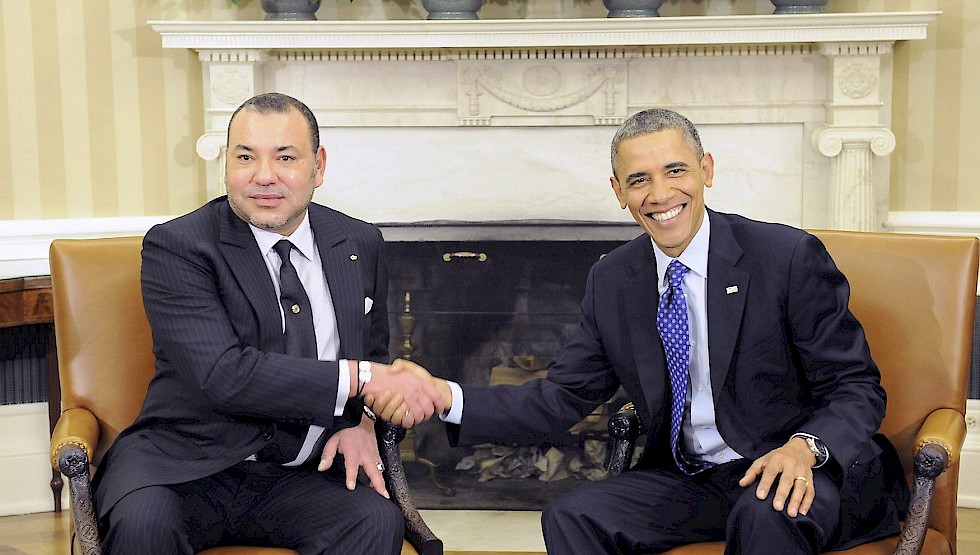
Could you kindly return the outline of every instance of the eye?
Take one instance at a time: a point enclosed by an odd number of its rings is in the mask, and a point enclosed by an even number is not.
[[[640,177],[629,180],[627,183],[627,189],[636,189],[641,187],[645,185],[649,180],[645,177]]]
[[[278,158],[282,161],[286,162],[290,162],[295,160],[295,157],[291,155],[282,155]]]
[[[240,154],[236,156],[239,161],[245,162],[253,160],[253,156],[250,154]]]
[[[686,169],[684,168],[673,168],[669,170],[668,169],[667,175],[670,177],[676,177],[681,175],[685,173]]]

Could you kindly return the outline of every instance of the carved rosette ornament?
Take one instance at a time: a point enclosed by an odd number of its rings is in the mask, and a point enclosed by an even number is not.
[[[212,65],[212,72],[211,89],[216,98],[226,105],[237,106],[254,95],[252,71],[246,71],[238,67],[224,67],[220,65]]]
[[[820,153],[832,159],[829,214],[828,224],[831,229],[862,231],[871,231],[875,229],[875,185],[872,155],[883,156],[890,154],[894,149],[896,141],[891,131],[883,127],[825,127],[814,135],[815,146]]]
[[[877,66],[868,60],[854,60],[848,62],[842,69],[837,79],[837,85],[841,92],[847,96],[855,100],[863,98],[875,91],[877,86]]]

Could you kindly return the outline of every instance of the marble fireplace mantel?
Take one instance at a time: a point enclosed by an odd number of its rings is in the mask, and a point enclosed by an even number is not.
[[[617,124],[636,111],[655,105],[676,109],[691,118],[702,129],[702,141],[716,159],[716,180],[706,197],[713,208],[801,226],[867,230],[880,228],[888,202],[887,157],[896,144],[890,129],[892,52],[895,41],[922,39],[939,12],[530,20],[245,22],[150,21],[165,47],[196,50],[204,76],[204,133],[197,141],[197,153],[208,162],[208,193],[214,197],[222,192],[225,131],[232,110],[252,94],[276,89],[304,100],[315,111],[329,158],[325,185],[316,199],[370,221],[400,224],[425,221],[556,221],[621,223],[629,220],[609,190],[608,144]]]

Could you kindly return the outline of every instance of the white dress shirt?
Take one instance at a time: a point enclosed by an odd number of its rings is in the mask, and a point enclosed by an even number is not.
[[[693,458],[719,464],[743,457],[724,442],[717,428],[710,376],[709,351],[707,323],[706,288],[708,273],[708,251],[710,232],[710,221],[705,210],[701,226],[691,242],[677,259],[689,269],[682,282],[688,308],[690,336],[690,358],[688,387],[682,424],[683,449]],[[669,285],[666,274],[668,265],[674,259],[663,253],[651,238],[657,263],[659,293],[663,296]]]
[[[275,288],[283,330],[285,330],[285,316],[278,300],[280,294],[279,275],[281,259],[272,247],[284,238],[291,242],[295,248],[290,250],[290,261],[295,268],[310,301],[319,360],[336,360],[339,353],[340,341],[335,312],[327,281],[323,271],[320,256],[306,212],[298,228],[288,237],[249,225],[264,259]],[[349,396],[350,380],[348,361],[340,359],[338,367],[338,380],[334,416],[342,415]],[[284,465],[292,466],[305,460],[323,431],[322,427],[312,424],[296,461]]]

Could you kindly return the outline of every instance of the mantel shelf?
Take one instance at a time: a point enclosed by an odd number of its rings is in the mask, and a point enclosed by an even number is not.
[[[941,12],[921,11],[894,13],[839,13],[791,15],[706,16],[653,18],[446,20],[421,21],[415,20],[279,22],[269,21],[149,21],[150,26],[162,36],[163,47],[200,50],[355,49],[513,48],[731,44],[794,44],[811,43],[888,42],[925,38],[928,26]]]

